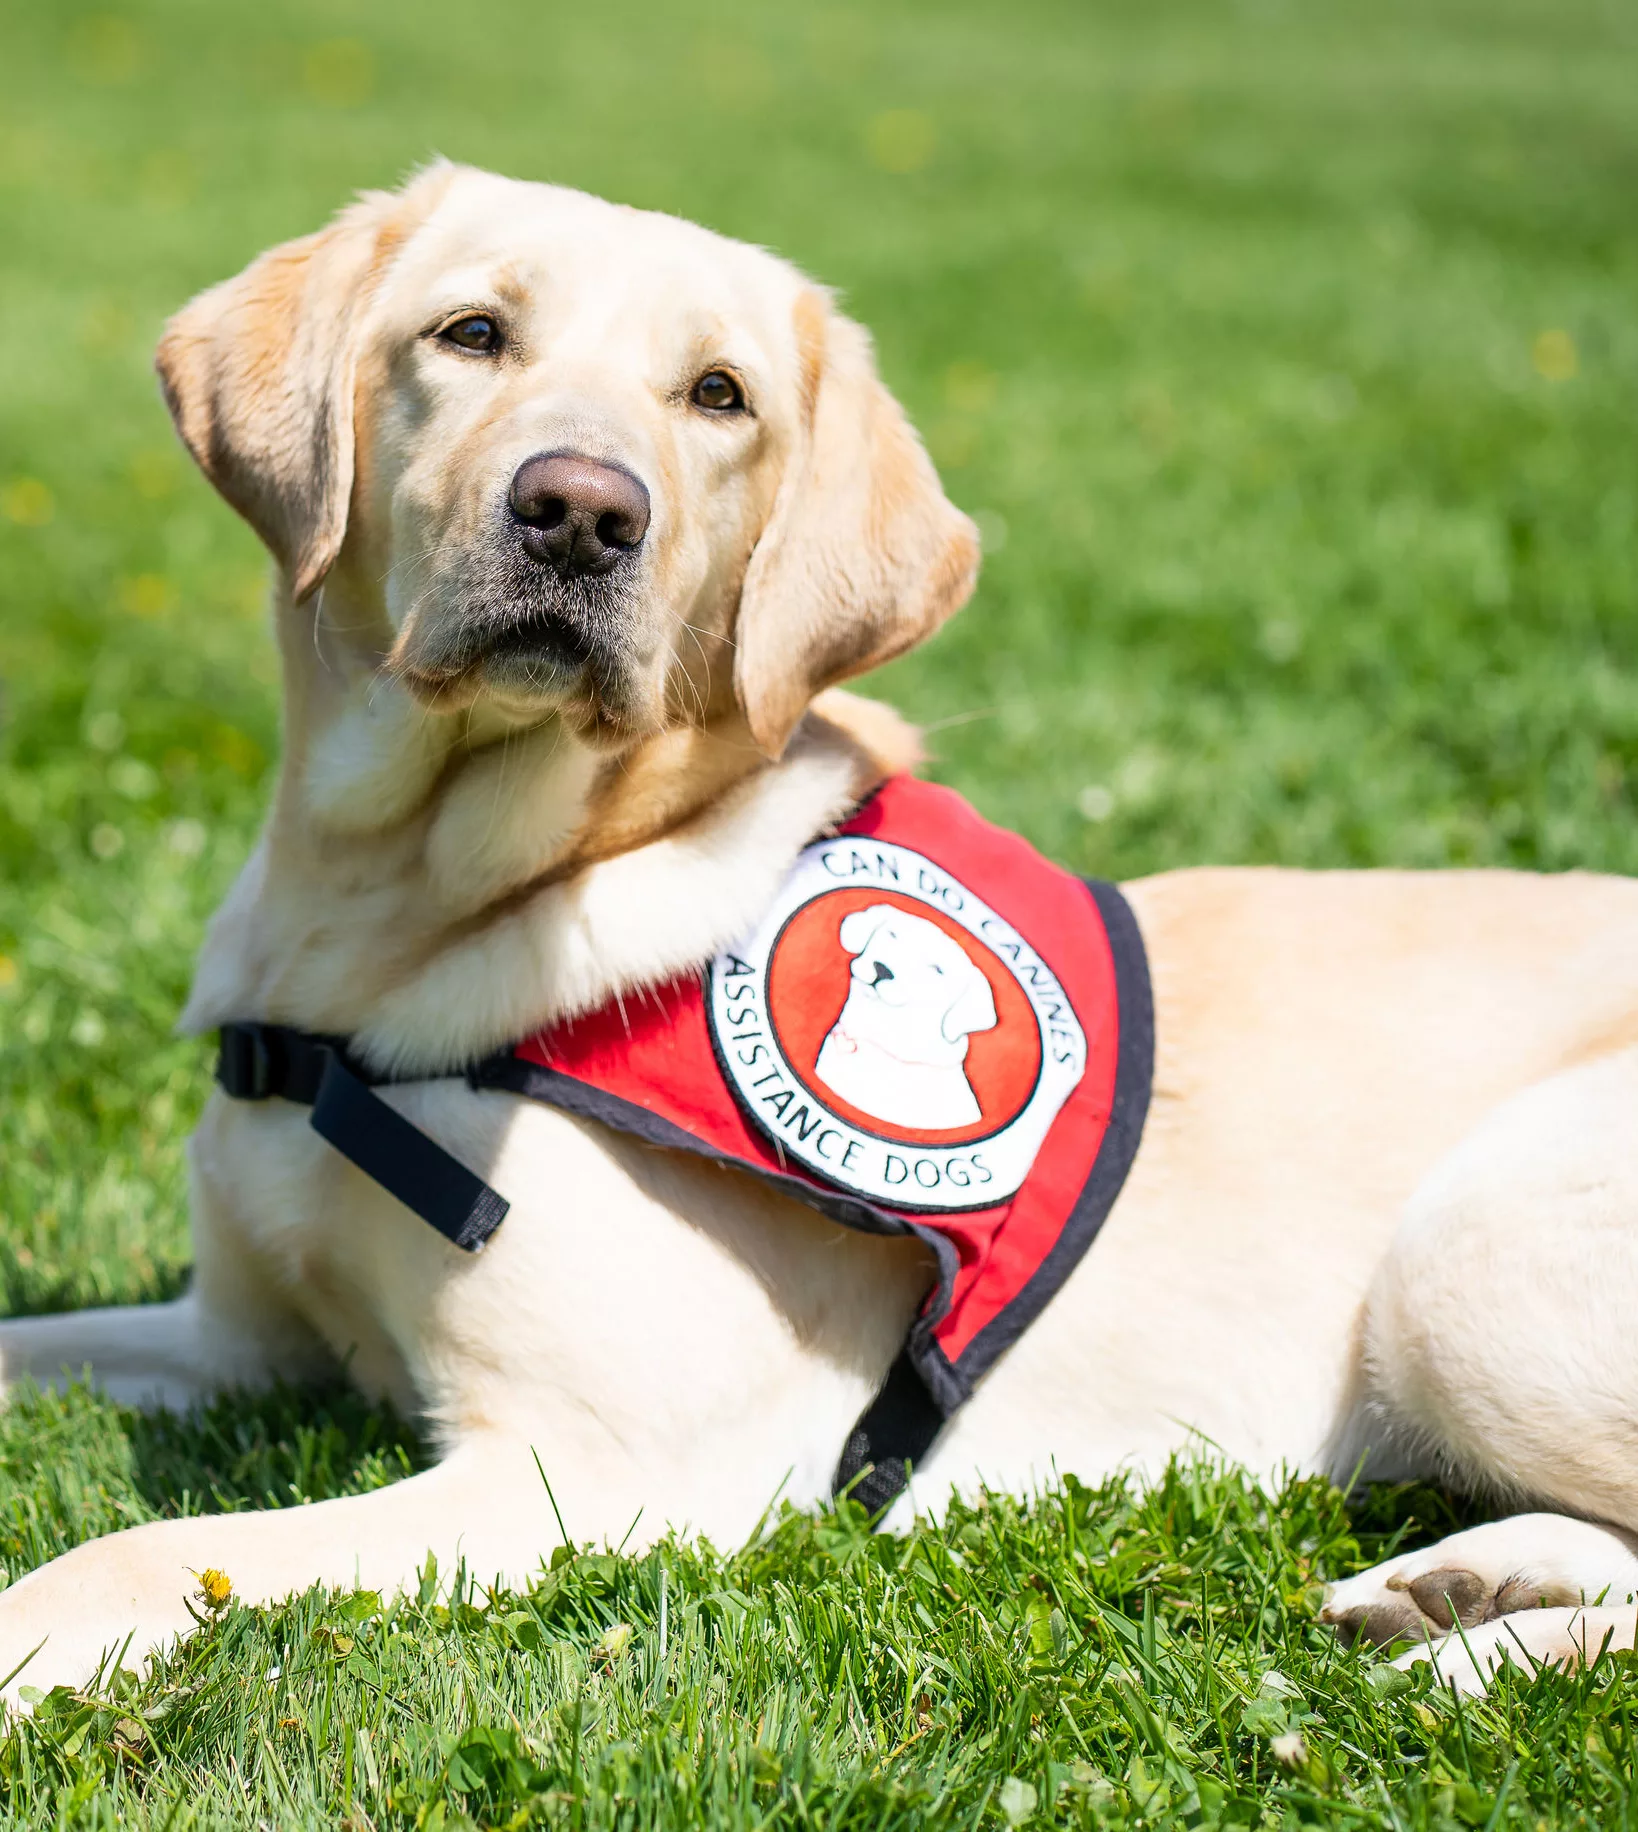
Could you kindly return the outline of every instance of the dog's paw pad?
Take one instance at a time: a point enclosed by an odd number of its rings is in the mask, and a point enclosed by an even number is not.
[[[1369,1571],[1335,1586],[1320,1616],[1350,1645],[1360,1638],[1378,1647],[1406,1639],[1418,1641],[1439,1637],[1458,1627],[1465,1629],[1487,1623],[1513,1611],[1533,1608],[1541,1601],[1540,1589],[1513,1576],[1500,1584],[1466,1567],[1444,1565],[1412,1575],[1402,1563]]]
[[[1354,1603],[1342,1608],[1329,1604],[1321,1613],[1321,1619],[1336,1629],[1344,1644],[1351,1646],[1360,1639],[1379,1647],[1405,1638],[1422,1639],[1426,1624],[1415,1605],[1402,1597],[1388,1597],[1374,1603]]]
[[[1422,1615],[1439,1628],[1447,1631],[1458,1625],[1467,1628],[1491,1620],[1501,1612],[1495,1587],[1474,1571],[1453,1567],[1442,1567],[1408,1580],[1400,1580]],[[1391,1579],[1389,1588],[1397,1588],[1397,1582]]]

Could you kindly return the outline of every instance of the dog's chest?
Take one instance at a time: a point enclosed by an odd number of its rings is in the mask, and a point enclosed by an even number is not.
[[[906,1349],[916,1377],[945,1414],[961,1406],[978,1378],[1052,1296],[1093,1240],[1134,1156],[1148,1100],[1152,1042],[1147,969],[1136,925],[1117,890],[1071,877],[941,788],[894,778],[835,835],[809,845],[755,928],[716,957],[707,970],[536,1035],[478,1070],[478,1078],[673,1150],[737,1167],[854,1229],[916,1237],[932,1250],[939,1275]]]
[[[930,1437],[1058,1290],[1094,1240],[1135,1156],[1149,1099],[1153,1023],[1146,960],[1136,921],[1116,888],[1073,878],[946,791],[908,778],[893,778],[831,837],[811,842],[755,925],[706,969],[536,1034],[453,1077],[378,1087],[342,1041],[273,1025],[225,1025],[220,1076],[230,1094],[280,1117],[250,1198],[225,1204],[315,1332],[371,1386],[436,1404],[441,1368],[484,1354],[471,1326],[497,1261],[513,1261],[525,1241],[514,1205],[537,1206],[532,1173],[513,1179],[496,1128],[508,1106],[484,1095],[503,1090],[683,1156],[732,1167],[847,1226],[870,1234],[912,1236],[932,1251],[937,1277],[879,1402],[892,1416],[884,1466],[919,1457]],[[312,1103],[311,1136],[290,1137],[288,1101]],[[404,1209],[430,1224],[405,1238]]]

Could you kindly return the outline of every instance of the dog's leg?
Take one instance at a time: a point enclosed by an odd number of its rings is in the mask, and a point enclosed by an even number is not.
[[[1638,1302],[1638,1050],[1627,1050],[1555,1077],[1504,1105],[1431,1174],[1414,1199],[1371,1295],[1366,1328],[1368,1419],[1393,1445],[1420,1447],[1422,1467],[1476,1490],[1551,1504],[1562,1514],[1532,1514],[1473,1530],[1374,1569],[1336,1588],[1325,1614],[1346,1631],[1375,1641],[1452,1631],[1433,1657],[1451,1678],[1478,1684],[1483,1670],[1453,1631],[1457,1624],[1479,1633],[1491,1664],[1516,1645],[1496,1619],[1549,1604],[1624,1604],[1638,1594],[1638,1336],[1630,1324]],[[1520,1633],[1560,1648],[1568,1614],[1552,1610],[1520,1618]],[[1617,1645],[1631,1646],[1630,1626],[1616,1610]]]
[[[260,1387],[281,1378],[295,1383],[332,1377],[340,1370],[336,1358],[292,1306],[290,1272],[268,1256],[235,1206],[236,1177],[210,1173],[211,1133],[222,1129],[228,1103],[218,1096],[189,1145],[195,1266],[188,1294],[172,1302],[101,1308],[0,1321],[0,1393],[25,1378],[45,1388],[86,1374],[112,1399],[137,1406],[185,1409],[228,1387]],[[239,1153],[239,1177],[255,1177]]]
[[[303,1322],[275,1299],[269,1286],[253,1294],[254,1278],[222,1279],[201,1266],[189,1293],[172,1302],[104,1308],[0,1321],[0,1393],[25,1378],[46,1389],[85,1374],[115,1401],[145,1408],[186,1409],[229,1387],[260,1387],[279,1377],[295,1382],[334,1375],[339,1365]]]
[[[205,1333],[197,1301],[190,1295],[171,1303],[106,1308],[0,1322],[0,1380],[7,1389],[25,1378],[45,1389],[85,1373],[112,1398],[129,1405],[183,1409],[207,1397],[221,1385],[230,1384],[203,1340]]]
[[[0,1591],[0,1675],[39,1649],[6,1688],[10,1700],[21,1686],[83,1685],[94,1675],[105,1653],[129,1641],[123,1664],[140,1668],[147,1653],[194,1627],[186,1605],[206,1568],[225,1572],[238,1599],[253,1604],[274,1602],[316,1584],[373,1589],[389,1596],[413,1584],[430,1551],[446,1578],[462,1559],[475,1579],[524,1582],[558,1540],[551,1504],[528,1445],[520,1441],[471,1441],[431,1471],[365,1495],[289,1508],[162,1521],[88,1542]]]

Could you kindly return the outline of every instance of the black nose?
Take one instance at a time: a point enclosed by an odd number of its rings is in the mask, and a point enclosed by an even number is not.
[[[871,965],[873,978],[870,983],[873,987],[896,977],[892,969],[885,963],[879,960],[872,960]]]
[[[629,471],[569,451],[537,454],[521,464],[512,481],[508,503],[522,525],[522,545],[531,558],[564,577],[607,573],[640,547],[650,522],[650,499],[645,485]]]

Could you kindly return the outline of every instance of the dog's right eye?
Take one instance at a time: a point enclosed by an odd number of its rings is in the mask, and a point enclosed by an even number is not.
[[[456,320],[438,331],[439,339],[472,353],[491,353],[500,347],[500,335],[498,327],[491,318],[478,314]]]

